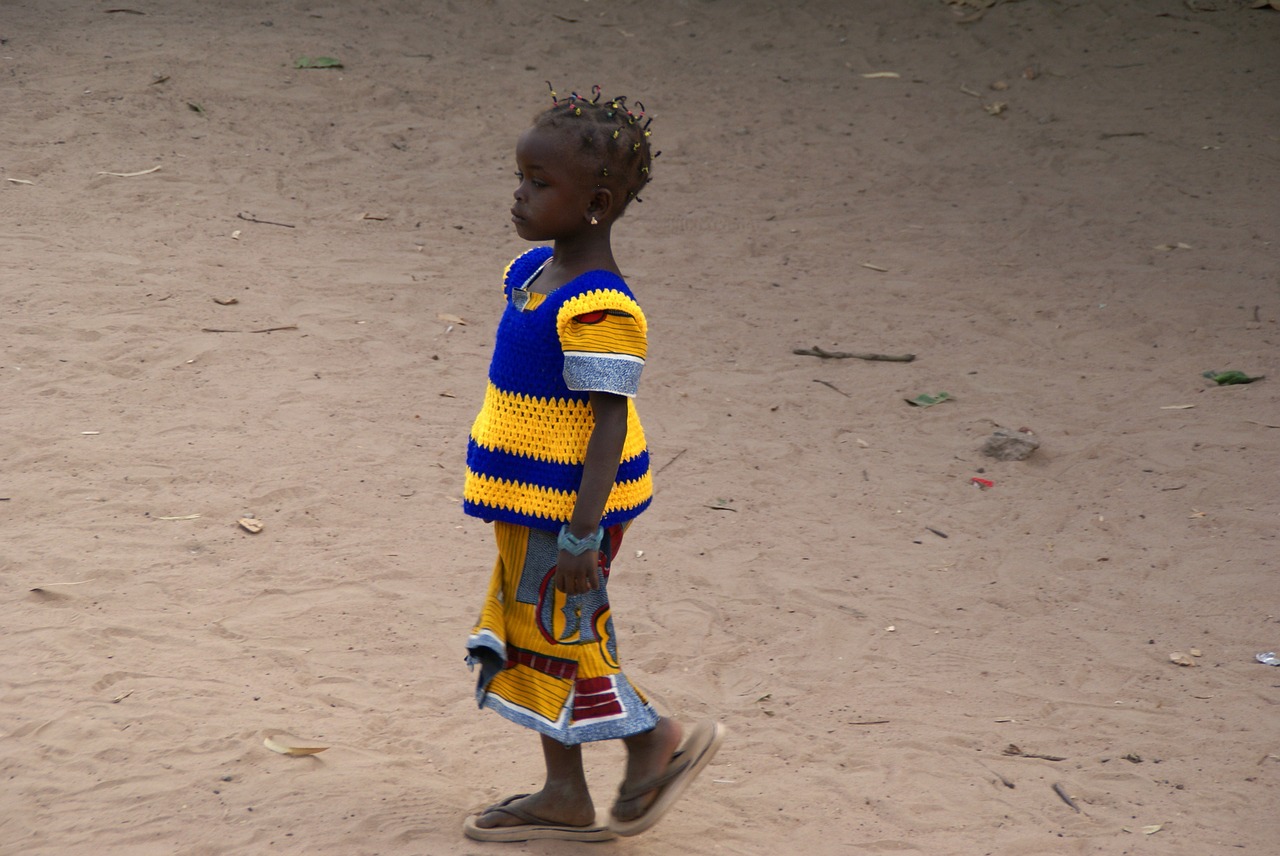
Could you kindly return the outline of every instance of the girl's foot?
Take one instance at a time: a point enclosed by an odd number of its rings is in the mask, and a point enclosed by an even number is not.
[[[625,776],[622,786],[623,793],[629,792],[638,784],[655,780],[665,772],[681,742],[683,730],[678,723],[664,716],[652,730],[624,740],[628,753]],[[623,822],[631,821],[643,816],[658,795],[655,790],[613,805],[613,818]]]
[[[596,822],[596,812],[588,794],[584,802],[580,797],[572,799],[559,799],[547,796],[545,790],[538,793],[511,797],[485,809],[474,821],[475,826],[484,829],[526,825],[529,821],[523,818],[533,817],[548,825],[561,825],[571,827],[588,827]]]

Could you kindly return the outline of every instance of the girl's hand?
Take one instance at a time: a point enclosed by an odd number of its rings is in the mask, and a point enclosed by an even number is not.
[[[600,588],[600,578],[598,566],[598,552],[589,550],[578,556],[561,549],[558,555],[556,571],[553,580],[556,589],[568,595],[581,595]]]

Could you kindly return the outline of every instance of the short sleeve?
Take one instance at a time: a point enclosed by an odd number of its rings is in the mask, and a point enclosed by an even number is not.
[[[647,352],[647,340],[645,320],[637,305],[623,297],[622,301],[632,305],[603,308],[572,314],[574,307],[566,306],[571,311],[563,315],[558,327],[561,345],[564,355],[564,380],[570,390],[605,392],[631,397],[636,395]]]

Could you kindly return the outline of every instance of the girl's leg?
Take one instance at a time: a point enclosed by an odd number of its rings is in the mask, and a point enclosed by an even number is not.
[[[541,739],[546,769],[546,778],[543,789],[511,804],[547,822],[572,826],[586,826],[594,823],[596,812],[587,785],[582,759],[581,746],[566,746],[545,735]],[[476,820],[476,825],[483,828],[518,825],[524,822],[505,812],[487,811]]]

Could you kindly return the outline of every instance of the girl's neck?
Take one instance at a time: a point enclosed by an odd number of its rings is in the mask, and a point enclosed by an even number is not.
[[[602,225],[585,240],[557,240],[553,247],[553,254],[541,274],[531,286],[534,290],[548,293],[582,275],[597,270],[603,270],[622,275],[612,254],[607,225]]]

